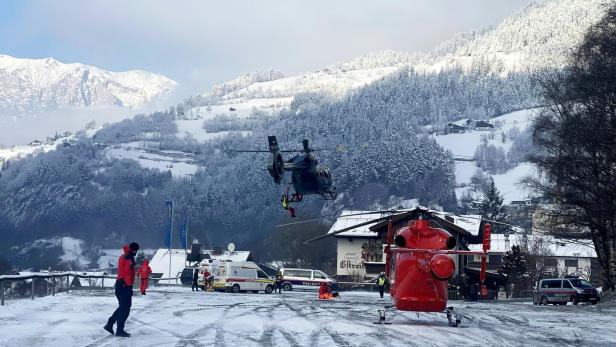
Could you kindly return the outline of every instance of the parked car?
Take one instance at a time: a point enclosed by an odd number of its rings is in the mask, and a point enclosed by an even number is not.
[[[210,262],[205,260],[200,263],[199,285],[203,288],[205,287],[203,273],[205,269],[213,276],[213,280],[212,287],[216,290],[222,290],[237,293],[243,291],[250,291],[255,293],[262,291],[268,294],[272,293],[274,288],[274,282],[264,271],[260,269],[258,265],[253,262],[226,262],[218,261]]]
[[[544,279],[537,282],[533,297],[533,303],[541,305],[555,304],[566,305],[569,301],[576,305],[580,302],[589,302],[594,305],[600,301],[597,289],[592,286],[588,281],[577,278],[556,278],[552,279]]]
[[[325,282],[330,284],[335,291],[338,287],[337,281],[331,278],[323,272],[319,270],[310,269],[288,268],[281,268],[280,270],[283,278],[282,283],[282,288],[286,291],[290,291],[294,289],[318,289],[321,283]]]

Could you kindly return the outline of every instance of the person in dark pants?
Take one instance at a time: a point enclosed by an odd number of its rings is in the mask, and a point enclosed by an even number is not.
[[[124,330],[125,323],[129,315],[132,302],[133,287],[135,276],[135,255],[139,249],[139,245],[135,241],[128,246],[123,246],[124,254],[118,258],[118,272],[114,287],[119,306],[109,318],[107,323],[103,328],[110,333],[114,334],[113,325],[117,322],[117,329],[114,335],[127,338],[131,335]]]
[[[195,268],[193,272],[192,285],[192,291],[198,291],[198,277],[199,269],[197,268]],[[204,280],[205,282],[205,277]]]
[[[283,280],[283,276],[280,270],[278,272],[275,279],[275,285],[274,292],[277,288],[279,294],[281,294],[282,290]]]
[[[384,294],[385,288],[389,281],[388,280],[384,272],[381,272],[378,278],[377,279],[377,284],[379,291],[380,297],[383,298],[384,296]]]

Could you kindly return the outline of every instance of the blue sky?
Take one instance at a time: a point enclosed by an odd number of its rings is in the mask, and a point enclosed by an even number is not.
[[[332,1],[321,0],[303,1],[286,0],[206,1],[195,0],[173,1],[149,0],[91,0],[22,1],[5,0],[0,2],[0,53],[23,58],[42,58],[50,56],[64,62],[80,62],[115,71],[141,69],[163,74],[181,82],[189,95],[202,92],[214,84],[236,77],[242,73],[273,68],[288,74],[316,69],[372,51],[391,49],[409,52],[430,49],[456,33],[497,24],[510,14],[528,4],[531,0],[429,0],[369,1],[346,0]]]

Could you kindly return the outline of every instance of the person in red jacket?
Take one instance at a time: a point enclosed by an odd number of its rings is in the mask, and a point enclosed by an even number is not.
[[[142,295],[146,295],[146,289],[148,288],[148,284],[149,276],[152,272],[151,268],[149,267],[149,263],[147,259],[145,259],[140,267],[138,271],[138,274],[140,278],[140,290]]]
[[[319,292],[319,299],[327,300],[335,298],[334,297],[331,288],[328,283],[324,282],[323,281],[320,285]]]
[[[118,262],[118,271],[114,287],[119,306],[109,318],[107,323],[103,328],[110,333],[114,335],[113,326],[117,322],[117,329],[115,336],[126,337],[131,335],[124,330],[125,323],[129,315],[132,302],[133,287],[135,276],[135,256],[140,246],[135,242],[128,245],[123,246],[124,254],[119,257]]]

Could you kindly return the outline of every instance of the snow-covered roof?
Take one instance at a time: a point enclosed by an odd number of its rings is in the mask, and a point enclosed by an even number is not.
[[[371,211],[343,210],[341,215],[327,233],[330,234],[342,229],[383,217],[389,215],[382,213],[371,213]],[[433,210],[428,210],[442,218],[446,219],[467,231],[471,235],[478,235],[479,231],[481,215],[455,215],[450,213]],[[337,237],[375,237],[379,234],[370,230],[371,227],[377,224],[376,222],[337,234]],[[414,209],[401,210],[398,212],[407,212]]]
[[[215,252],[212,250],[202,250],[202,254],[208,254],[211,259],[217,259],[221,261],[248,261],[250,257],[251,253],[250,251],[235,251],[231,252],[226,250],[219,254],[212,254]]]
[[[377,213],[371,213],[371,211],[351,210],[343,210],[340,216],[332,226],[328,232],[330,234],[336,231],[383,217],[389,214]],[[337,237],[375,237],[379,235],[375,232],[369,230],[369,228],[377,223],[375,222],[338,234]]]
[[[168,249],[158,249],[153,257],[150,261],[149,265],[152,270],[152,273],[161,273],[163,278],[174,277],[178,277],[184,268],[186,263],[186,251],[183,249],[171,249],[171,254]],[[171,258],[171,276],[169,276],[170,260]]]
[[[161,273],[163,278],[169,277],[169,263],[170,257],[168,249],[164,248],[156,251],[155,256],[151,259],[149,264],[153,273]],[[236,251],[232,252],[224,250],[219,254],[214,255],[214,250],[202,250],[203,255],[207,254],[212,259],[217,259],[221,261],[248,261],[252,252],[249,251]],[[171,249],[171,277],[178,277],[182,271],[186,266],[186,251],[183,249]]]
[[[559,239],[548,235],[527,235],[529,249],[534,243],[543,242],[547,251],[545,256],[568,257],[596,257],[594,247],[590,242],[586,243],[581,243],[570,240]],[[491,247],[490,252],[503,253],[509,250],[515,245],[522,246],[524,242],[523,238],[525,234],[509,234],[509,243],[508,245],[504,234],[491,234]],[[472,251],[482,251],[482,244],[471,244],[468,248]]]
[[[449,213],[443,212],[439,213],[435,213],[439,215],[443,218],[448,220],[454,224],[462,228],[472,235],[476,237],[479,233],[482,215],[456,215]]]

